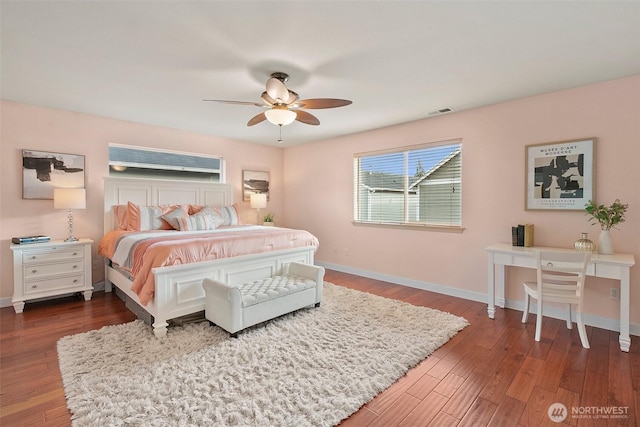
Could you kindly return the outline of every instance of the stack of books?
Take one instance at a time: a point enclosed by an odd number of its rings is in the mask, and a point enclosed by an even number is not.
[[[515,246],[531,247],[534,243],[533,242],[534,224],[520,224],[512,227],[512,245]]]

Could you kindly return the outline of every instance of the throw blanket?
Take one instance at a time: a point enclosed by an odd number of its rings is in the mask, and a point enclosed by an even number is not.
[[[206,231],[189,232],[169,231],[135,232],[116,230],[107,233],[101,241],[98,250],[99,255],[107,257],[120,267],[130,272],[134,278],[131,288],[138,296],[141,304],[146,305],[153,297],[155,290],[155,283],[153,275],[153,268],[191,263],[280,250],[304,247],[318,248],[318,239],[308,231],[276,227],[250,226],[228,226]]]

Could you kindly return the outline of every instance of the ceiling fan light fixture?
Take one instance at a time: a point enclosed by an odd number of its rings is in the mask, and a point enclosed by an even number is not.
[[[297,116],[296,112],[293,111],[286,108],[276,108],[278,107],[267,110],[264,113],[268,121],[275,125],[279,125],[282,126],[291,124],[295,120]]]

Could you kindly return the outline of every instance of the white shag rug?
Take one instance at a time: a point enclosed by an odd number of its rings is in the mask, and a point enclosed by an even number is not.
[[[60,366],[67,402],[74,426],[333,426],[349,416],[446,342],[469,323],[465,319],[450,314],[325,283],[322,306],[304,309],[240,333],[234,340],[223,330],[204,321],[170,328],[165,339],[157,339],[149,326],[139,320],[62,338],[57,345]]]

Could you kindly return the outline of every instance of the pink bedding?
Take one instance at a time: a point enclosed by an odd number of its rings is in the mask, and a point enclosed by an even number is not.
[[[317,248],[319,243],[317,238],[307,231],[276,227],[248,226],[228,226],[209,231],[191,232],[168,231],[164,232],[136,232],[116,230],[107,233],[101,241],[98,250],[99,254],[112,260],[118,249],[118,244],[122,244],[124,237],[135,235],[141,239],[132,246],[128,256],[131,261],[119,266],[130,272],[134,278],[131,288],[138,296],[141,304],[146,305],[154,296],[155,286],[152,268],[175,265],[288,249],[304,247]]]

